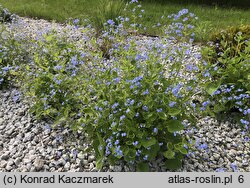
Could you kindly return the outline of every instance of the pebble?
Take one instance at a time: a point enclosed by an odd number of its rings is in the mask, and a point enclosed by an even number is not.
[[[4,169],[7,165],[7,161],[0,161],[0,168]]]
[[[8,160],[10,158],[9,154],[11,153],[9,152],[7,152],[1,155],[1,160]]]
[[[44,161],[42,159],[38,158],[36,158],[34,162],[34,166],[37,171],[41,170],[42,169],[44,165]]]
[[[91,155],[88,157],[88,162],[90,163],[94,161],[95,160],[95,156]]]

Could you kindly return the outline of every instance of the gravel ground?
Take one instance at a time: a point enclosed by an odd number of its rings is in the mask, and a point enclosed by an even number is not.
[[[23,99],[17,88],[11,88],[7,90],[0,90],[0,171],[30,172],[43,171],[55,171],[59,172],[66,171],[78,172],[83,171],[98,171],[95,167],[95,156],[91,153],[78,152],[88,149],[88,143],[83,132],[72,132],[68,127],[52,127],[51,122],[39,121],[28,112],[29,108],[27,99]],[[234,124],[230,118],[226,121],[220,122],[210,117],[199,120],[199,130],[193,129],[188,133],[190,137],[196,139],[196,146],[194,150],[187,155],[183,162],[183,167],[177,171],[183,172],[202,171],[200,172],[229,171],[245,171],[250,172],[250,144],[249,139],[242,131],[239,125]],[[68,35],[79,41],[83,37],[87,37],[86,33],[77,32],[74,27],[48,22],[44,20],[34,20],[26,18],[21,18],[20,24],[15,24],[15,29],[18,25],[20,33],[27,36],[35,37],[38,31],[42,32],[52,28],[56,28],[62,32],[65,28],[69,31]],[[105,165],[101,171],[135,171],[134,166],[126,166],[121,163],[114,166]],[[160,158],[150,163],[151,171],[166,171],[163,160]],[[157,38],[140,37],[140,41],[143,45],[147,39],[157,42]],[[195,46],[192,51],[197,54],[197,49]],[[9,25],[10,29],[14,25]]]

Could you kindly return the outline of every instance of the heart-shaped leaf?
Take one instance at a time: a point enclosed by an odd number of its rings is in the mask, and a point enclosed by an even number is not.
[[[180,121],[176,120],[172,120],[168,121],[167,125],[169,126],[167,128],[170,133],[172,133],[183,130],[184,128],[184,126]]]
[[[168,159],[173,159],[175,155],[175,152],[171,151],[173,150],[169,150],[163,153],[164,157],[166,157]]]
[[[142,145],[146,148],[147,148],[155,144],[156,144],[157,140],[153,137],[152,138],[148,140],[144,140],[142,141]]]
[[[220,88],[221,82],[222,81],[219,81],[215,83],[207,83],[205,87],[205,91],[210,95],[214,95],[213,94],[217,89],[218,91],[219,86]]]

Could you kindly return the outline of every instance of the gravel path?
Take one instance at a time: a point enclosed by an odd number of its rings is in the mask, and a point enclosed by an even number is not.
[[[68,128],[56,127],[52,127],[50,122],[38,121],[28,112],[29,108],[28,101],[24,101],[17,88],[11,88],[7,90],[0,90],[0,171],[30,172],[41,171],[58,171],[56,172],[69,171],[75,172],[84,171],[98,171],[95,167],[95,156],[91,153],[78,152],[88,149],[88,143],[85,138],[84,133],[80,132],[73,132]],[[183,167],[177,171],[187,171],[189,172],[196,171],[212,172],[217,171],[245,171],[250,172],[250,144],[249,139],[242,131],[239,125],[232,123],[234,121],[219,122],[212,118],[208,117],[200,120],[198,126],[201,128],[198,130],[194,129],[188,133],[190,137],[196,139],[196,147],[194,151],[190,152],[183,162]],[[26,18],[22,18],[19,24],[20,29],[20,33],[35,37],[37,30],[41,32],[50,28],[56,28],[63,31],[65,27],[72,32],[67,33],[72,37],[81,38],[83,34],[78,32],[71,26],[64,26],[56,23],[52,24],[44,20],[34,20]],[[100,171],[135,171],[134,166],[126,166],[122,164],[114,166],[107,165]],[[166,171],[162,158],[150,163],[151,171]],[[148,40],[156,40],[145,37],[143,37],[141,42]]]

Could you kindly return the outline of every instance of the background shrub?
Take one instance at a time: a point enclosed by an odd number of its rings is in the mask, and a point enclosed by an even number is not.
[[[236,28],[229,28],[228,30],[224,30],[219,33],[214,34],[213,38],[213,42],[207,47],[203,48],[203,55],[208,64],[208,68],[212,77],[212,83],[208,86],[213,86],[213,89],[207,92],[212,96],[212,100],[216,101],[211,111],[213,113],[222,113],[236,111],[241,112],[241,115],[239,119],[244,125],[248,125],[250,119],[249,114],[250,110],[250,81],[250,36],[250,26],[247,25]]]

